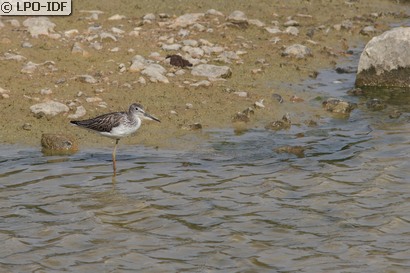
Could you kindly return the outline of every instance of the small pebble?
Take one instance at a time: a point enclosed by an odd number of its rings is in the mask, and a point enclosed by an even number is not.
[[[379,111],[385,109],[387,106],[384,102],[378,99],[374,98],[373,99],[369,99],[366,103],[367,108],[373,111]]]
[[[264,99],[262,99],[260,100],[255,102],[254,105],[256,108],[265,108],[264,104],[263,103]]]
[[[290,99],[290,101],[295,103],[304,102],[304,99],[301,98],[295,95],[293,95]]]
[[[31,131],[32,127],[32,124],[28,123],[25,123],[22,127],[22,129],[27,131]]]
[[[395,119],[399,118],[402,114],[400,111],[396,110],[394,111],[389,114],[389,118],[394,119]]]
[[[273,95],[272,93],[272,98],[276,100],[280,103],[283,103],[284,101],[281,95],[274,93]]]

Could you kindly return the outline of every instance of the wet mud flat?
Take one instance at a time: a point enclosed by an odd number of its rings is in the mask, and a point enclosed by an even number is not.
[[[135,137],[124,138],[124,143],[164,147],[193,147],[208,136],[203,130],[219,128],[234,128],[242,131],[251,128],[265,128],[267,124],[280,120],[288,112],[293,123],[314,122],[328,114],[315,100],[318,94],[313,90],[294,90],[291,85],[308,78],[315,78],[321,69],[335,67],[342,58],[350,56],[352,48],[364,45],[373,35],[377,35],[390,28],[391,23],[399,24],[409,16],[402,11],[409,4],[392,1],[334,1],[328,4],[321,1],[293,1],[275,3],[236,1],[232,3],[209,3],[205,1],[190,1],[189,6],[177,1],[164,3],[157,1],[127,1],[119,3],[83,1],[75,4],[72,16],[43,18],[45,32],[37,33],[30,28],[34,22],[25,17],[2,17],[0,37],[1,139],[7,143],[20,143],[38,146],[43,133],[69,133],[78,138],[82,147],[107,145],[108,141],[90,133],[77,130],[69,125],[69,120],[87,118],[108,112],[126,110],[131,103],[139,102],[162,120],[161,124],[145,124]],[[193,70],[202,65],[226,67],[228,72],[218,75],[194,74]],[[31,106],[51,103],[58,106],[55,113],[35,112]],[[184,67],[171,65],[169,55],[180,55],[193,65]],[[236,118],[249,109],[245,118]],[[278,96],[285,102],[278,102]]]

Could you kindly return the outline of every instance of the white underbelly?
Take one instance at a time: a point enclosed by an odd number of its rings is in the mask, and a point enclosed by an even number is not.
[[[112,129],[110,132],[101,132],[101,135],[116,139],[128,136],[134,133],[139,129],[140,125],[141,124],[137,124],[137,126],[131,126],[133,127],[121,125]]]

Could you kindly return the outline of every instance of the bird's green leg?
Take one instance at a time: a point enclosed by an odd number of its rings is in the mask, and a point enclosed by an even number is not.
[[[115,177],[116,174],[116,151],[119,140],[120,139],[116,139],[116,141],[114,149],[112,154],[113,166],[113,171]]]

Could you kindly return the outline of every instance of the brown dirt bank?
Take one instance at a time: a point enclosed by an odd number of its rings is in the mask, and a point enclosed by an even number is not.
[[[62,35],[56,39],[45,36],[33,39],[22,24],[26,17],[1,17],[4,26],[0,29],[0,58],[6,53],[20,54],[28,59],[22,62],[0,59],[0,87],[10,92],[0,101],[0,141],[7,143],[20,143],[39,146],[42,133],[68,133],[79,137],[81,146],[106,145],[112,141],[69,125],[67,114],[74,114],[76,106],[83,105],[87,111],[85,118],[112,111],[126,110],[132,102],[141,102],[149,112],[161,119],[162,123],[146,122],[136,136],[125,138],[122,143],[169,147],[192,147],[206,135],[199,132],[186,130],[184,126],[198,122],[206,129],[234,127],[263,127],[267,122],[281,118],[288,111],[295,123],[317,119],[317,115],[327,115],[323,110],[309,102],[317,95],[313,92],[298,93],[287,86],[305,79],[320,69],[334,66],[339,58],[346,55],[346,50],[366,42],[371,37],[361,35],[359,30],[368,25],[375,25],[377,35],[388,29],[390,23],[403,21],[407,15],[400,13],[408,5],[386,0],[360,1],[308,1],[302,0],[280,1],[155,1],[74,1],[74,11],[70,17],[49,17],[56,26],[53,31]],[[172,40],[175,44],[187,39],[197,40],[205,39],[214,44],[224,47],[226,51],[246,51],[239,59],[227,64],[214,61],[217,56],[208,56],[207,60],[209,64],[228,65],[232,70],[232,76],[226,80],[214,81],[210,87],[193,87],[189,85],[204,79],[192,76],[187,68],[185,74],[168,77],[170,83],[152,83],[146,78],[147,84],[138,83],[140,72],[120,72],[119,65],[124,64],[128,69],[133,55],[141,55],[148,59],[152,52],[158,52],[162,57],[183,51],[169,52],[161,49],[161,36]],[[249,19],[258,19],[270,27],[277,23],[282,32],[286,27],[282,25],[290,19],[298,21],[299,34],[295,36],[288,34],[271,34],[262,27],[251,25],[245,28],[225,24],[225,17],[235,10],[242,10]],[[183,14],[197,12],[204,13],[209,9],[217,9],[226,16],[208,15],[197,21],[204,27],[188,25],[189,35],[182,37],[178,34],[181,28],[170,29],[157,23],[170,21]],[[52,117],[35,117],[30,110],[31,105],[51,99],[71,106],[70,112]],[[92,33],[88,33],[89,26],[100,26],[109,33],[113,26],[124,31],[117,41],[96,39],[103,47],[99,50],[90,47]],[[239,125],[232,123],[232,116],[264,98],[265,109],[256,110],[248,124]],[[296,43],[306,45],[312,50],[313,56],[305,59],[296,59],[280,56],[285,47]],[[29,61],[40,63],[53,60],[54,66],[43,65],[31,74],[20,73],[22,66]],[[76,75],[90,74],[99,81],[94,84],[79,82]],[[74,42],[79,42],[85,49],[85,54],[75,54],[71,52]],[[106,108],[99,107],[98,103],[86,102],[86,97],[99,97],[106,103]],[[150,23],[143,23],[141,17],[148,13],[155,13],[157,20]],[[105,12],[96,18],[87,18],[90,14],[81,10],[99,10]],[[280,105],[270,97],[274,93],[280,94],[287,102]],[[248,97],[244,98],[225,90],[248,91]],[[295,103],[288,102],[293,94],[302,98],[305,102]],[[64,37],[64,31],[78,29],[78,35]],[[125,15],[125,20],[107,20],[115,14]],[[140,27],[138,37],[128,35],[135,27]],[[40,89],[51,88],[52,94],[41,94]],[[176,71],[171,66],[159,61],[168,71]],[[165,19],[157,18],[161,12],[172,16]],[[10,19],[17,19],[22,26],[10,23]],[[33,47],[22,47],[23,42],[30,42]],[[275,37],[281,38],[276,43],[271,40]],[[186,103],[192,104],[192,108],[187,109]],[[118,46],[118,51],[110,51]],[[84,95],[78,96],[80,90]]]

